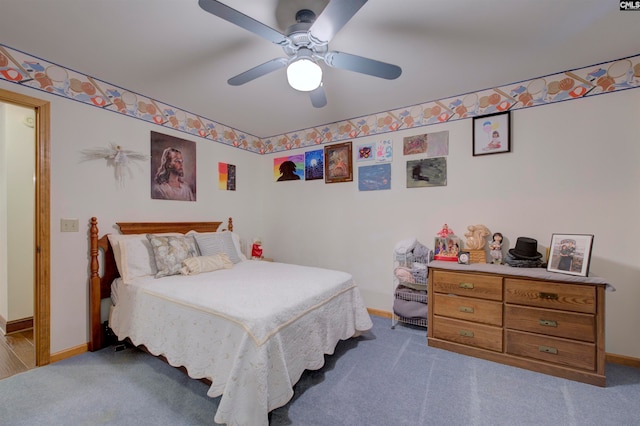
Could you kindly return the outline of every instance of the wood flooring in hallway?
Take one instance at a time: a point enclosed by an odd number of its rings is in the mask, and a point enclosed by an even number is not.
[[[0,380],[22,372],[26,371],[35,367],[35,350],[33,334],[33,329],[17,332],[7,335],[0,332]]]

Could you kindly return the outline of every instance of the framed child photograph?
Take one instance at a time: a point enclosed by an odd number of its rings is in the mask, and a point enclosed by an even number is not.
[[[493,114],[473,118],[473,156],[510,152],[511,150],[511,141],[510,136],[511,134],[510,111]]]
[[[594,236],[587,234],[552,234],[547,267],[548,271],[580,276],[584,277],[588,276],[593,240]]]

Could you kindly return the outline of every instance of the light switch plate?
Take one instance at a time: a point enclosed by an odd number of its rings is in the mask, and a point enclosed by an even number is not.
[[[61,232],[78,232],[79,230],[79,223],[78,219],[68,219],[62,218],[60,224],[61,228]]]

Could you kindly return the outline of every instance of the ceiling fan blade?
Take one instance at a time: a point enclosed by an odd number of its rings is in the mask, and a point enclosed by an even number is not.
[[[325,54],[323,59],[329,66],[337,68],[349,70],[365,74],[390,80],[398,78],[401,74],[402,70],[399,66],[359,56],[341,52],[332,51]]]
[[[288,60],[285,58],[277,58],[270,61],[266,62],[240,74],[236,76],[229,79],[228,84],[235,86],[241,85],[251,81],[257,78],[277,70],[283,68],[288,64]]]
[[[283,34],[260,22],[216,0],[199,0],[199,4],[202,9],[212,14],[249,31],[276,44],[281,44],[286,43],[287,39]]]
[[[329,42],[359,10],[368,0],[331,0],[315,21],[309,30],[312,36],[317,40],[323,42]]]
[[[312,105],[316,108],[321,108],[327,105],[327,101],[326,94],[324,90],[322,83],[319,87],[310,92],[310,97]]]

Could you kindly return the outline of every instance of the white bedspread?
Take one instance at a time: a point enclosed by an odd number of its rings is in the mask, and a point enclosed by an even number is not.
[[[222,396],[214,421],[234,425],[268,425],[268,412],[287,403],[293,395],[293,387],[305,369],[319,369],[324,363],[324,354],[332,354],[338,341],[370,328],[372,324],[357,287],[349,274],[325,269],[258,261],[246,261],[235,265],[232,269],[191,276],[172,276],[159,279],[145,278],[128,285],[117,284],[117,304],[111,312],[110,325],[119,338],[129,337],[135,345],[144,344],[153,355],[164,355],[172,366],[185,366],[191,378],[209,378],[213,382],[207,394],[212,397]]]

